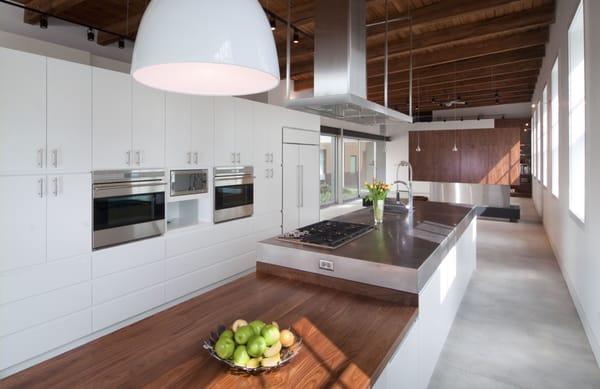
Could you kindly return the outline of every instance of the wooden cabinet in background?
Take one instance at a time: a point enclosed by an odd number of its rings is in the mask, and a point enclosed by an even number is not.
[[[511,127],[502,128],[466,130],[450,130],[409,132],[409,157],[414,170],[413,174],[414,180],[421,181],[446,182],[455,182],[489,184],[518,185],[520,178],[520,137],[521,127]],[[458,151],[452,151],[455,140]],[[420,152],[415,151],[418,144],[420,148]]]

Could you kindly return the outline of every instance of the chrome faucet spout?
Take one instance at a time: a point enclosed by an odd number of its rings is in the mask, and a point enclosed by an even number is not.
[[[400,184],[404,185],[407,189],[408,195],[408,202],[406,208],[412,212],[414,203],[413,202],[412,177],[412,168],[411,164],[407,161],[402,161],[397,165],[396,174],[396,181],[393,183],[396,184],[396,203],[399,204],[400,202],[400,190],[399,186]],[[400,167],[408,167],[409,172],[408,173],[408,180],[406,181],[399,180],[399,171]]]

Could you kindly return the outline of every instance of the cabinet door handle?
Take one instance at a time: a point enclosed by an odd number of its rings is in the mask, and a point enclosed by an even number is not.
[[[231,162],[234,163],[236,162],[236,155],[235,153],[231,153]]]
[[[189,152],[187,154],[187,163],[190,164],[191,164],[192,160],[192,154],[193,153]]]
[[[42,198],[44,197],[44,179],[42,178],[41,177],[38,181],[39,188],[38,193],[39,197]]]
[[[273,155],[275,154],[271,153],[270,154],[270,162],[273,163],[274,161],[274,156]]]
[[[199,162],[199,154],[198,152],[194,152],[194,162],[197,166]]]
[[[265,178],[269,179],[268,178],[270,177],[269,170],[270,169],[265,169]]]
[[[236,155],[236,162],[239,164],[241,160],[239,151]]]
[[[269,153],[266,153],[265,156],[265,162],[268,162],[266,163],[270,162],[270,158]]]
[[[136,156],[136,165],[138,165],[138,167],[141,163],[141,151],[138,150],[135,152]]]
[[[58,187],[58,177],[54,177],[53,179],[53,183],[54,187],[53,193],[55,197],[58,197],[59,188]]]
[[[43,149],[38,149],[37,154],[37,165],[41,168],[43,167],[43,163],[44,149],[42,148]]]
[[[56,168],[58,167],[58,149],[54,149],[52,152],[52,163],[55,169]]]
[[[127,165],[131,165],[131,151],[127,151],[126,153],[127,157],[127,162],[126,160]]]

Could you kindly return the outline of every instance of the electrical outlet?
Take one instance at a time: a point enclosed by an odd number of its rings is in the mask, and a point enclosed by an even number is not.
[[[334,263],[333,261],[325,260],[321,259],[320,261],[319,259],[319,268],[323,270],[332,271],[334,271]]]

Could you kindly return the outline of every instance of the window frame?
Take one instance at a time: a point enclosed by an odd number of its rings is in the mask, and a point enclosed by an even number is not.
[[[550,83],[551,87],[550,108],[550,119],[551,123],[550,128],[550,143],[551,141],[549,157],[551,158],[550,164],[550,169],[551,173],[550,182],[551,193],[557,198],[559,198],[560,192],[560,114],[560,100],[559,61],[560,55],[557,55],[553,64],[551,71]]]
[[[586,101],[587,97],[586,84],[587,79],[586,64],[586,51],[585,16],[584,1],[582,0],[572,18],[568,28],[568,65],[569,87],[568,105],[569,123],[569,196],[568,205],[569,211],[579,222],[584,223],[586,219],[587,205],[587,155],[586,149],[587,145],[587,106]],[[574,71],[581,65],[582,74],[574,74]],[[582,89],[576,90],[574,85],[580,85],[584,83]],[[576,102],[574,97],[578,93],[582,98]],[[576,66],[572,62],[579,61]],[[577,136],[577,144],[573,138]],[[575,134],[576,130],[583,133]],[[580,54],[576,58],[574,53]],[[576,115],[583,115],[583,117],[576,117]]]

